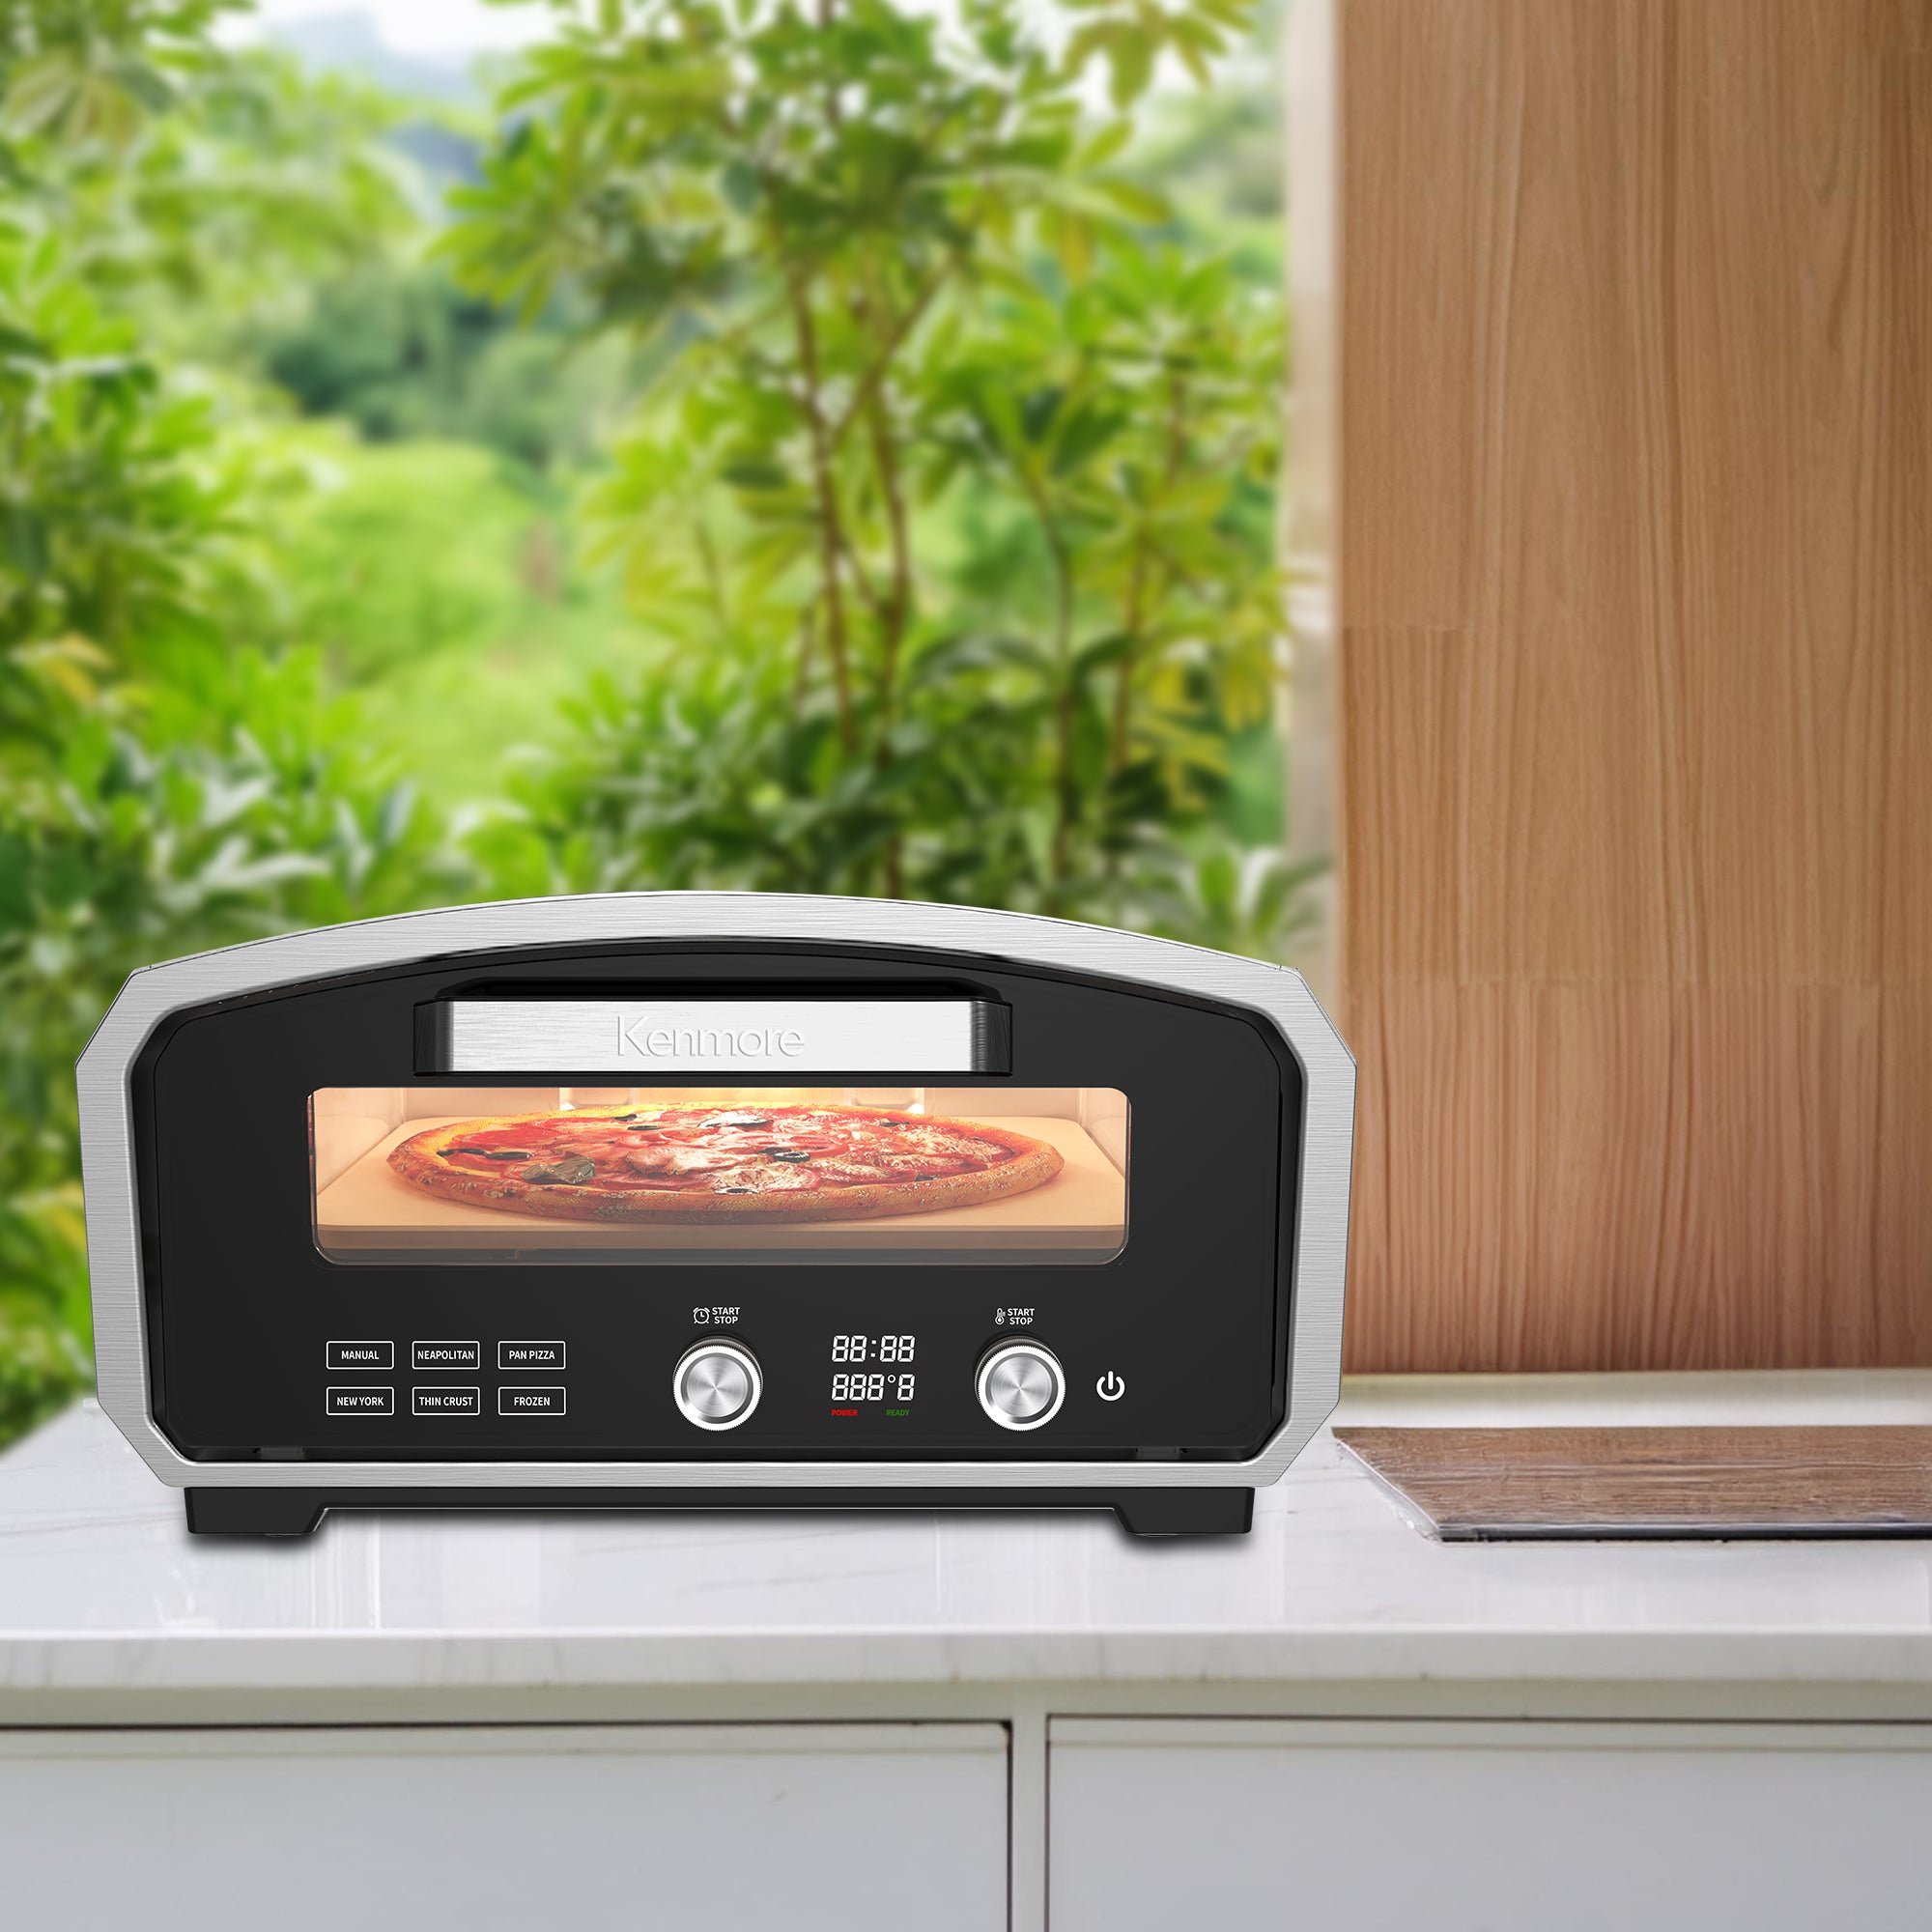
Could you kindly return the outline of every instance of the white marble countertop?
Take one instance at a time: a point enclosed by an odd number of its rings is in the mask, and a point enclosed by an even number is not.
[[[0,1459],[0,1721],[205,1721],[268,1715],[410,1719],[770,1712],[832,1708],[845,1714],[989,1711],[1033,1694],[1058,1709],[1509,1710],[1634,1715],[1650,1702],[1761,1715],[1932,1716],[1932,1542],[1437,1546],[1409,1530],[1323,1432],[1282,1484],[1261,1492],[1250,1538],[1137,1543],[1105,1516],[493,1517],[335,1516],[313,1538],[271,1544],[188,1537],[179,1493],[156,1483],[92,1404],[73,1409]],[[1747,1377],[1468,1378],[1352,1382],[1338,1420],[1420,1423],[1932,1421],[1932,1372]]]

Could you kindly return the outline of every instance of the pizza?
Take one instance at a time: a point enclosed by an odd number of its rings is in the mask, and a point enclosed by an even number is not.
[[[463,1121],[426,1130],[398,1143],[387,1159],[402,1179],[439,1198],[551,1218],[644,1223],[760,1223],[879,1218],[979,1205],[1026,1192],[1054,1179],[1063,1157],[1050,1143],[980,1122],[837,1105],[681,1105],[593,1108]]]

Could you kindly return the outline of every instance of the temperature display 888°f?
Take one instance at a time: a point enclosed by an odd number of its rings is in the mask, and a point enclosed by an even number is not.
[[[832,1349],[833,1364],[850,1365],[834,1370],[830,1399],[836,1405],[883,1402],[905,1406],[915,1398],[916,1378],[911,1366],[916,1358],[916,1337],[908,1334],[835,1334]],[[880,1364],[872,1373],[862,1372],[860,1364]]]

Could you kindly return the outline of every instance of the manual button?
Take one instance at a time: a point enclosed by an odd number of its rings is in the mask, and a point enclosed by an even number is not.
[[[480,1388],[475,1386],[428,1385],[412,1387],[412,1413],[416,1416],[476,1416],[481,1414]]]
[[[565,1366],[565,1344],[560,1341],[503,1341],[498,1344],[498,1371],[530,1370],[562,1370]]]
[[[388,1371],[394,1368],[394,1344],[390,1341],[328,1341],[326,1345],[326,1367],[329,1372]]]

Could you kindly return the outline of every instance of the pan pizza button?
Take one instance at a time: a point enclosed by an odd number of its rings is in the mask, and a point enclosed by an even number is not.
[[[561,1341],[501,1341],[498,1345],[498,1371],[540,1370],[562,1370],[566,1365],[566,1344]]]

